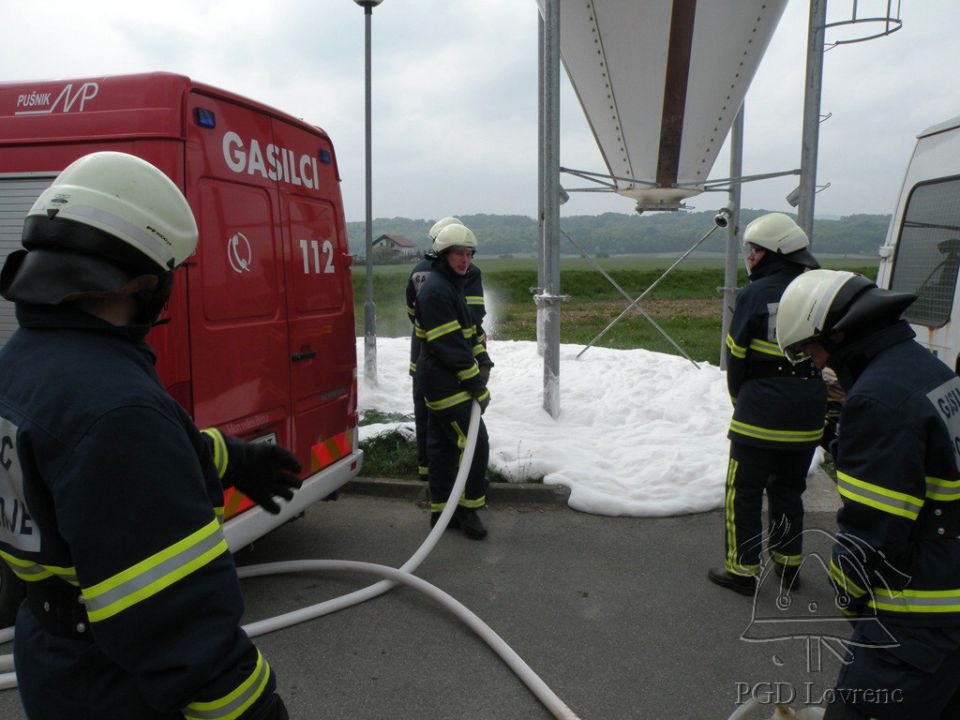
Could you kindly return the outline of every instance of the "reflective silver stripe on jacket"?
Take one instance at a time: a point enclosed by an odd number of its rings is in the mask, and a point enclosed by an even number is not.
[[[104,581],[89,588],[82,588],[82,594],[91,622],[102,621],[156,594],[202,567],[227,550],[226,544],[219,521],[215,517],[207,525],[184,539]]]
[[[213,701],[191,703],[181,711],[187,720],[234,720],[244,714],[262,694],[270,675],[270,668],[258,649],[257,663],[254,670],[249,677],[235,689],[223,697]]]

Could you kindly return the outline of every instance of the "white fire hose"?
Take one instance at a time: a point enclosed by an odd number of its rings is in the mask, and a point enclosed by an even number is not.
[[[285,628],[347,608],[383,594],[400,583],[418,590],[450,611],[485,641],[518,676],[555,718],[562,720],[577,720],[578,716],[561,700],[506,642],[477,616],[451,596],[428,582],[412,574],[433,549],[444,532],[457,506],[456,499],[462,495],[475,451],[481,413],[479,403],[473,401],[466,443],[452,492],[438,521],[416,552],[398,569],[382,565],[353,561],[327,560],[306,560],[277,562],[239,567],[237,573],[240,578],[308,571],[345,571],[376,575],[387,578],[366,588],[285,614],[245,625],[244,629],[251,638]],[[17,684],[12,655],[3,655],[0,659],[0,690],[15,688]],[[13,628],[0,629],[0,644],[10,642],[14,635]]]

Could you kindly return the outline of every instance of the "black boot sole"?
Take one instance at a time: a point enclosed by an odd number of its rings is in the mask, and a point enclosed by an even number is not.
[[[708,580],[717,585],[731,590],[739,594],[746,596],[754,596],[756,591],[756,580],[751,577],[744,577],[733,575],[722,569],[711,569],[708,573]]]

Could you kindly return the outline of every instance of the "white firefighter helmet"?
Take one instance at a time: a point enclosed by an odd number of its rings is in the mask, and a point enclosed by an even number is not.
[[[809,250],[809,240],[806,234],[791,217],[783,213],[768,213],[757,218],[747,225],[743,234],[743,242],[774,252],[792,262],[811,268],[820,268],[819,264]]]
[[[145,275],[165,275],[194,253],[198,239],[198,230],[192,211],[180,190],[163,172],[148,162],[132,155],[116,152],[98,152],[81,157],[63,170],[31,207],[24,224],[22,242],[25,249],[11,254],[4,268],[0,289],[9,300],[56,304],[66,299],[92,293],[112,293],[121,291],[132,279]]]
[[[866,277],[846,271],[816,269],[801,274],[790,283],[781,298],[777,313],[776,332],[779,346],[791,363],[797,364],[807,358],[801,347],[812,340],[821,341],[828,347],[835,345],[830,336],[832,332],[849,333],[872,326],[879,322],[888,323],[896,320],[905,309],[916,299],[915,295],[880,289]]]
[[[462,221],[458,218],[453,216],[447,216],[437,221],[429,230],[428,235],[431,241],[435,241],[438,235],[442,229],[450,225],[463,225]]]
[[[477,240],[473,232],[461,224],[450,224],[439,232],[433,244],[433,251],[439,254],[453,247],[465,247],[476,251],[477,247]]]

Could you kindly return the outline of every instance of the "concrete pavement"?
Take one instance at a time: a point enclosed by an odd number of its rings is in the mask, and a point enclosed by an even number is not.
[[[482,515],[491,535],[477,543],[450,530],[417,573],[466,604],[498,632],[580,717],[595,719],[659,718],[725,719],[748,694],[794,696],[794,704],[819,699],[835,678],[839,662],[794,626],[776,609],[777,589],[764,582],[756,600],[708,584],[705,572],[722,558],[723,522],[720,512],[664,519],[609,518],[578,513],[553,502],[507,502],[491,494],[491,508]],[[375,718],[498,719],[549,717],[537,700],[489,648],[448,613],[414,591],[400,587],[366,604],[256,640],[276,671],[292,718]],[[338,502],[318,503],[304,516],[237,554],[238,564],[316,557],[365,560],[399,567],[428,533],[427,511],[412,499],[342,493]],[[248,622],[325,600],[373,582],[355,575],[311,574],[243,580]],[[825,577],[805,572],[803,588],[790,595],[793,606],[804,610],[832,603]],[[807,526],[824,530],[822,538],[812,537],[807,549],[827,552],[834,514],[812,511]],[[25,719],[14,692],[0,693],[0,718]],[[765,622],[765,643],[744,640]]]

